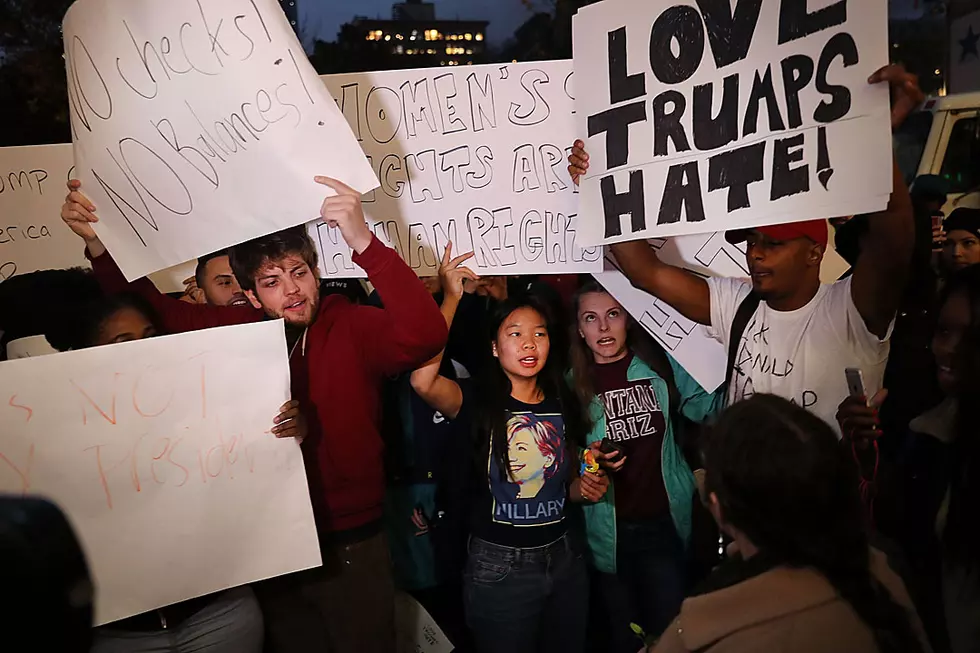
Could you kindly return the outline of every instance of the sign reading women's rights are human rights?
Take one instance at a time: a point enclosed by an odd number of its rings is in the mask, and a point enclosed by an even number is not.
[[[582,182],[580,215],[589,217],[579,227],[582,240],[590,244],[726,230],[875,211],[885,208],[891,188],[892,172],[888,90],[885,84],[868,85],[869,76],[888,63],[887,0],[673,0],[667,3],[644,0],[608,0],[583,8],[573,20],[575,87],[590,91],[576,93],[576,118],[590,158],[590,169]]]
[[[333,99],[319,80],[276,0],[77,0],[67,12],[63,26],[76,173],[101,218],[96,230],[129,280],[217,250],[316,218],[323,198],[333,192],[313,181],[315,174],[337,178],[363,194],[377,186],[377,180]]]

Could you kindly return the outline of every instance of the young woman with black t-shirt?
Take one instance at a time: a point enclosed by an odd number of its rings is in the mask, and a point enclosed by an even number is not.
[[[694,474],[686,462],[680,446],[682,416],[700,423],[720,408],[721,394],[707,392],[640,327],[631,320],[623,306],[594,280],[579,288],[572,302],[576,323],[572,346],[573,378],[580,401],[590,407],[591,428],[585,443],[597,450],[604,438],[618,449],[607,454],[595,451],[602,465],[611,473],[611,488],[601,501],[585,507],[586,533],[599,594],[611,624],[609,650],[615,653],[633,653],[640,643],[630,626],[637,623],[649,638],[659,636],[676,614],[686,593],[686,550],[692,533],[692,504],[696,486]]]
[[[579,474],[578,447],[586,431],[581,406],[565,381],[558,346],[552,351],[552,336],[559,334],[546,305],[533,297],[507,299],[496,307],[491,317],[489,336],[492,354],[498,364],[489,366],[479,381],[486,386],[474,389],[438,375],[441,355],[412,374],[412,386],[424,400],[448,418],[471,425],[474,438],[473,459],[458,461],[470,469],[469,549],[464,576],[464,598],[467,620],[480,653],[522,653],[583,651],[587,624],[588,584],[584,560],[568,535],[567,502],[600,501],[609,483],[602,472]],[[443,260],[444,317],[451,323],[465,280],[476,276],[461,266],[472,254],[450,259],[450,245]]]

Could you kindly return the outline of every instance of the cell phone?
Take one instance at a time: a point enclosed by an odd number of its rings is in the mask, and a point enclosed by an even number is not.
[[[614,442],[607,437],[606,437],[601,440],[599,450],[603,453],[608,455],[617,452],[622,456],[626,453],[625,452],[622,446]]]
[[[847,382],[850,397],[868,399],[867,395],[862,370],[857,368],[845,368],[845,375]]]

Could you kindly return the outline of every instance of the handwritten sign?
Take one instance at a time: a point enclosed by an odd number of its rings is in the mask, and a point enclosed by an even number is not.
[[[60,211],[66,192],[65,187],[71,168],[71,147],[63,145],[0,148],[0,283],[14,275],[45,269],[88,265],[83,255],[84,245],[60,220]]]
[[[708,328],[689,320],[665,302],[637,288],[620,272],[614,257],[610,253],[606,259],[604,271],[593,275],[596,279],[685,369],[703,388],[713,391],[722,385],[726,376],[727,352],[722,345],[709,334]],[[651,239],[650,243],[664,262],[689,270],[703,277],[714,276],[727,276],[744,278],[749,276],[744,244],[734,245],[727,241],[723,232],[663,239]],[[821,265],[821,283],[833,283],[847,271],[848,265],[832,247],[828,246]]]
[[[891,187],[891,155],[888,87],[868,84],[867,77],[888,62],[887,0],[820,2],[822,8],[809,8],[807,0],[742,0],[734,4],[728,0],[675,0],[667,4],[635,0],[606,0],[580,10],[573,23],[576,83],[591,92],[575,94],[578,126],[590,156],[590,169],[582,183],[582,238],[589,243],[609,243],[649,237],[714,232],[733,228],[841,216],[884,209]]]
[[[51,498],[65,511],[81,539],[97,587],[96,624],[102,624],[234,586],[319,565],[319,551],[301,453],[296,441],[277,439],[268,433],[278,409],[289,397],[289,375],[282,322],[263,322],[0,363],[0,492],[38,494]]]
[[[0,282],[16,274],[23,274],[40,270],[90,266],[84,255],[84,244],[61,222],[60,211],[67,192],[65,182],[74,175],[72,144],[49,145],[0,148]],[[193,275],[195,262],[163,270],[152,275],[153,282],[164,292],[183,291],[182,280]]]
[[[435,274],[447,241],[452,240],[455,253],[476,252],[468,266],[483,274],[511,274],[588,272],[601,270],[601,247],[583,247],[578,236],[578,194],[567,173],[566,149],[574,140],[571,60],[517,64],[473,66],[323,76],[323,81],[333,95],[379,179],[380,187],[363,198],[367,219],[375,235],[399,252],[404,260],[422,276]],[[321,222],[311,227],[311,234],[320,247],[321,277],[357,277],[365,274],[351,263],[349,251],[339,233]]]
[[[418,601],[408,594],[403,592],[398,592],[395,596],[395,616],[397,640],[396,647],[396,653],[452,653],[454,647],[433,618]]]
[[[67,12],[63,25],[72,131],[78,175],[102,217],[97,231],[129,280],[274,231],[312,220],[328,190],[312,181],[317,173],[338,178],[364,193],[378,184],[333,100],[318,79],[276,0],[77,0]]]

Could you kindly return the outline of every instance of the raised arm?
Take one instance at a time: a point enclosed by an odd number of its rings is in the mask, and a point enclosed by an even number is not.
[[[869,230],[862,243],[851,286],[852,298],[869,331],[880,338],[885,336],[899,306],[905,289],[915,237],[913,210],[910,196],[899,168],[893,157],[893,188],[886,210],[869,218]],[[901,125],[910,113],[923,99],[916,76],[906,72],[904,68],[896,65],[883,68],[869,78],[870,83],[888,82],[891,87],[893,98],[891,119],[893,129]]]
[[[625,276],[631,281],[632,285],[649,293],[665,302],[687,318],[702,325],[711,325],[711,315],[710,292],[707,282],[702,278],[685,269],[667,264],[661,261],[647,241],[633,241],[610,246],[612,251]]]
[[[462,392],[458,383],[439,374],[444,354],[444,350],[424,365],[413,372],[410,379],[413,390],[428,404],[450,419],[454,419],[460,411],[463,399]],[[452,258],[452,242],[448,242],[439,271],[443,295],[443,300],[440,310],[448,330],[451,326],[463,294],[463,287],[466,280],[476,281],[480,278],[468,268],[462,267],[462,263],[473,257],[473,252]]]
[[[183,302],[160,292],[148,278],[141,278],[129,284],[91,226],[98,221],[94,205],[81,191],[80,182],[71,179],[68,183],[69,192],[61,213],[63,221],[86,243],[86,256],[90,259],[95,276],[104,292],[108,294],[127,292],[138,294],[150,304],[161,320],[163,329],[168,333],[178,333],[214,327],[255,322],[262,319],[264,313],[250,307],[221,307]]]
[[[612,245],[611,249],[624,274],[634,286],[647,292],[665,302],[689,319],[703,325],[711,325],[710,290],[704,279],[686,270],[662,262],[647,242],[640,240]],[[583,140],[575,140],[569,159],[568,172],[576,185],[589,168],[589,155],[585,152]]]
[[[380,297],[383,308],[357,307],[352,314],[354,334],[362,359],[373,373],[383,376],[391,376],[414,369],[429,360],[445,347],[448,329],[438,307],[418,277],[392,248],[387,247],[371,233],[365,222],[359,193],[339,181],[324,177],[316,177],[317,181],[332,188],[338,194],[325,198],[320,215],[326,223],[339,229],[346,243],[353,251],[353,262],[363,268]],[[325,328],[329,326],[318,319],[313,328]]]

